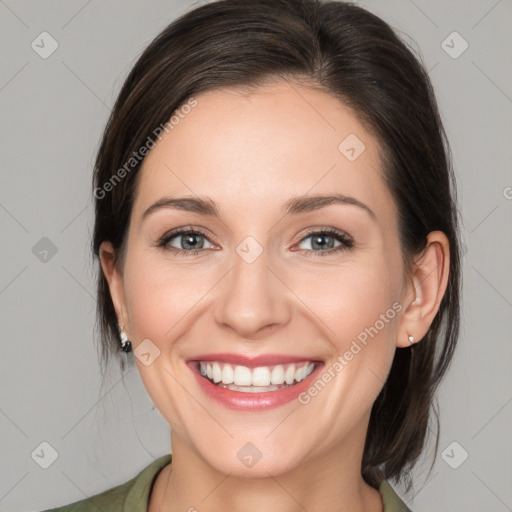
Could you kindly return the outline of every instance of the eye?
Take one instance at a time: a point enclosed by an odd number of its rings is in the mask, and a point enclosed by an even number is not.
[[[171,251],[178,255],[193,255],[198,254],[199,250],[211,248],[215,246],[210,242],[205,234],[198,230],[194,229],[181,229],[165,235],[158,243],[159,246]],[[205,242],[211,245],[209,246],[205,246]]]
[[[353,247],[353,240],[343,232],[331,228],[312,232],[303,237],[298,247],[302,249],[308,254],[316,256],[318,255],[322,256],[349,249]],[[309,247],[300,247],[302,245],[309,245]]]
[[[342,250],[346,250],[353,247],[353,240],[346,234],[340,231],[331,228],[313,231],[302,238],[298,245],[300,250],[304,251],[306,255],[317,256],[329,255]],[[180,256],[197,255],[201,250],[210,249],[215,247],[209,240],[206,234],[197,229],[188,228],[186,229],[179,229],[163,236],[158,243],[158,246],[172,252],[176,255]],[[303,245],[309,245],[311,248],[303,247]]]

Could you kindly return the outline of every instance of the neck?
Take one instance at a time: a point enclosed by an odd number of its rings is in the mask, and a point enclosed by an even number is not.
[[[345,444],[308,460],[287,473],[275,476],[268,472],[269,477],[256,478],[238,477],[220,472],[209,464],[185,442],[176,435],[172,435],[172,464],[164,468],[157,477],[149,503],[148,512],[211,512],[221,510],[229,512],[297,512],[301,511],[344,512],[384,512],[380,493],[363,480],[360,470],[364,438],[357,445],[360,449],[355,453],[353,439],[346,439],[352,447],[348,451]]]

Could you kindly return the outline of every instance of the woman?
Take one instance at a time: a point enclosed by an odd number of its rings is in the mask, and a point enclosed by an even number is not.
[[[158,459],[127,483],[58,510],[163,511],[339,510],[385,512],[409,510],[387,480],[404,481],[423,450],[433,395],[453,356],[459,329],[459,256],[455,191],[448,146],[430,82],[420,63],[383,20],[352,4],[308,0],[231,0],[203,5],[173,22],[147,48],[130,73],[117,99],[97,156],[94,178],[96,213],[93,248],[99,261],[98,308],[105,366],[115,353],[132,359],[153,402],[170,425],[172,454]]]

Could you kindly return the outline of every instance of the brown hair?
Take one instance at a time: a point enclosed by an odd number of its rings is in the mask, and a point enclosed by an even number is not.
[[[133,157],[189,98],[201,92],[227,86],[255,87],[274,79],[291,79],[309,84],[334,96],[351,108],[380,142],[385,177],[398,207],[400,236],[405,262],[425,247],[427,233],[436,230],[443,231],[449,239],[450,269],[448,286],[437,314],[424,340],[410,347],[397,349],[389,376],[373,406],[362,461],[362,475],[370,485],[377,487],[382,479],[406,480],[411,488],[409,471],[417,461],[425,445],[431,408],[437,422],[436,453],[439,439],[439,417],[434,405],[434,392],[450,364],[459,333],[460,266],[455,186],[448,144],[428,75],[419,60],[383,20],[360,7],[350,3],[313,0],[223,0],[201,6],[172,22],[144,51],[125,80],[107,124],[97,156],[94,173],[95,221],[92,247],[97,257],[102,241],[110,240],[116,252],[116,264],[122,268],[126,237],[141,161],[132,161]],[[117,319],[106,280],[98,263],[97,307],[102,369],[106,369],[111,355],[118,354],[122,372],[124,367],[117,329]]]

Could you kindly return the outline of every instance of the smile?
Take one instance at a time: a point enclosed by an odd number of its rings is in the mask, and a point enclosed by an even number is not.
[[[218,352],[198,355],[187,360],[187,364],[198,384],[204,398],[215,402],[230,409],[240,411],[264,411],[279,407],[297,400],[300,393],[305,391],[323,370],[324,361],[320,359],[286,354],[270,354],[250,355]]]
[[[312,373],[315,368],[315,363],[311,361],[305,361],[298,363],[291,363],[279,364],[271,366],[260,366],[252,368],[245,366],[216,361],[199,361],[199,369],[200,375],[213,384],[219,387],[235,391],[247,393],[260,393],[278,390],[293,386],[302,381]]]

